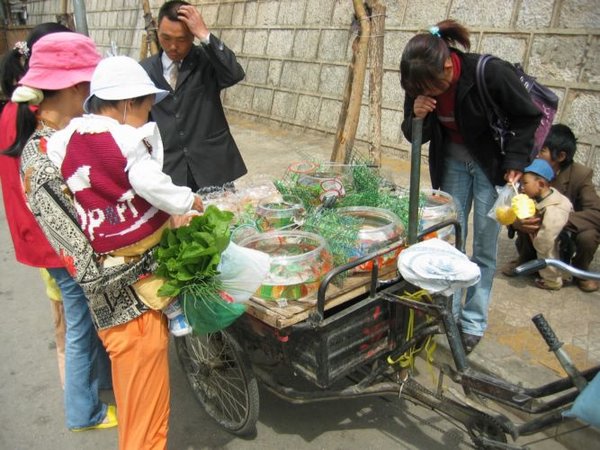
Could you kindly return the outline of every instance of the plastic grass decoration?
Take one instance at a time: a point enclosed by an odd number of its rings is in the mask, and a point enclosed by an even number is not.
[[[275,180],[274,185],[281,194],[286,195],[292,195],[298,197],[302,202],[304,206],[307,210],[312,209],[319,204],[314,202],[320,196],[320,187],[303,185],[283,179],[284,180]]]
[[[350,256],[358,238],[358,234],[363,222],[363,221],[355,217],[343,216],[337,213],[335,209],[325,209],[318,211],[314,211],[306,217],[303,229],[320,235],[326,240],[333,257],[334,266],[340,266],[350,261]]]

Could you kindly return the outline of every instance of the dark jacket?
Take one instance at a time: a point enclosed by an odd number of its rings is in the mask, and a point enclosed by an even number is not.
[[[597,194],[592,180],[593,174],[593,170],[574,161],[571,165],[561,170],[551,184],[564,195],[569,198],[572,203],[574,211],[570,215],[566,228],[577,233],[590,229],[594,229],[600,232],[600,198]]]
[[[211,34],[209,45],[193,46],[181,65],[176,88],[173,92],[164,76],[160,53],[142,61],[141,64],[158,87],[170,91],[168,96],[152,108],[152,118],[157,122],[164,144],[164,172],[170,175],[176,185],[187,185],[187,171],[189,167],[198,187],[217,186],[233,181],[248,172],[237,146],[230,132],[221,101],[220,94],[222,89],[232,86],[243,79],[245,74],[232,51],[222,44],[220,40]]]
[[[455,118],[465,143],[473,159],[478,162],[493,185],[504,185],[503,177],[506,170],[511,169],[522,170],[527,164],[534,141],[534,135],[542,116],[541,112],[532,102],[528,93],[521,83],[510,64],[502,60],[494,58],[485,65],[485,80],[492,99],[508,117],[511,130],[516,134],[509,139],[505,156],[501,152],[499,145],[494,141],[476,83],[476,66],[480,55],[456,51],[461,60],[461,72],[456,91]],[[434,112],[425,117],[423,124],[423,143],[430,141],[429,150],[429,164],[432,187],[438,188],[441,186],[445,155],[443,129]],[[405,99],[402,129],[406,138],[411,142],[414,98],[407,95]]]

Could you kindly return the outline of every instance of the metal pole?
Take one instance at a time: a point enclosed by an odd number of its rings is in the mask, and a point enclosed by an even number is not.
[[[421,155],[422,135],[423,119],[417,118],[413,118],[412,125],[412,136],[411,157],[410,180],[409,203],[408,238],[408,244],[411,245],[417,242],[419,219],[419,209],[420,179],[421,163]]]
[[[88,27],[87,23],[85,2],[82,0],[73,0],[74,14],[76,31],[85,35],[89,37]]]

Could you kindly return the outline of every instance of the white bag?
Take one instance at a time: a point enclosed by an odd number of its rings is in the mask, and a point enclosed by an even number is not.
[[[451,295],[456,290],[476,284],[480,278],[480,269],[475,263],[471,262],[467,256],[445,241],[434,238],[413,245],[401,252],[398,259],[398,269],[405,280],[432,293],[440,293],[444,295]]]
[[[239,303],[247,301],[256,291],[261,285],[268,273],[270,268],[270,256],[266,253],[240,246],[232,242],[229,245],[221,255],[221,261],[217,269],[220,273],[215,277],[223,284],[223,290],[233,298],[234,302]]]

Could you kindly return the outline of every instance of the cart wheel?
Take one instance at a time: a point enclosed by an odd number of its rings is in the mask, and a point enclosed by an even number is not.
[[[189,383],[198,401],[212,418],[228,431],[237,435],[248,435],[255,432],[259,409],[259,400],[258,385],[249,363],[242,351],[241,347],[232,335],[225,330],[205,335],[198,335],[192,334],[175,339],[177,353]]]
[[[477,449],[493,450],[506,448],[501,444],[506,444],[507,442],[506,432],[503,426],[498,420],[491,416],[483,413],[480,413],[466,424],[468,432]],[[495,441],[499,444],[495,445],[492,443],[486,443],[484,439]]]

